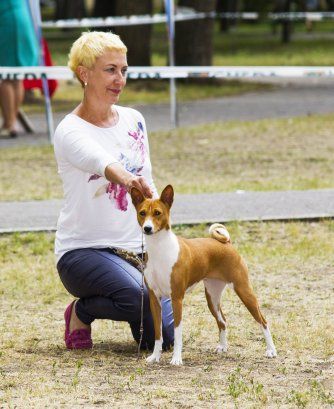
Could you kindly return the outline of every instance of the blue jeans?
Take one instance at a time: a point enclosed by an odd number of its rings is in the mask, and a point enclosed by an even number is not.
[[[141,295],[141,283],[142,279],[141,272],[122,258],[114,254],[107,248],[99,249],[88,248],[69,251],[62,256],[57,265],[60,278],[67,291],[79,299],[76,304],[76,314],[83,323],[89,325],[96,319],[107,319],[119,321],[127,321],[130,325],[133,337],[138,344],[140,337]],[[170,299],[162,299],[162,327],[164,343],[162,348],[169,349],[174,341],[174,322]],[[144,294],[144,327],[142,347],[152,349],[155,341],[154,328],[149,302],[148,292],[145,285]]]

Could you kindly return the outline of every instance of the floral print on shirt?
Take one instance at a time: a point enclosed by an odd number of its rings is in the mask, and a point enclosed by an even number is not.
[[[131,159],[122,153],[119,155],[118,160],[124,167],[129,172],[136,176],[140,175],[144,165],[146,152],[144,142],[145,136],[142,122],[138,122],[136,130],[132,130],[128,131],[128,135],[132,138],[129,143],[129,148],[131,151]],[[128,207],[127,191],[125,186],[111,182],[109,182],[101,186],[96,192],[94,198],[106,193],[109,195],[109,199],[116,209],[122,211],[126,211]],[[102,177],[102,176],[95,174],[89,177],[88,182],[96,180]]]

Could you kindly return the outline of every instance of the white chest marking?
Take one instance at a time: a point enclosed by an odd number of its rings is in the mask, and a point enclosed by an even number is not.
[[[187,288],[186,293],[189,293],[193,291],[196,286],[197,286],[198,282],[195,283],[189,287]]]
[[[167,296],[171,296],[171,275],[173,267],[178,260],[180,248],[177,238],[171,230],[162,230],[150,236],[146,236],[146,244],[148,256],[148,262],[145,271],[145,276],[148,286],[153,290],[157,297]]]

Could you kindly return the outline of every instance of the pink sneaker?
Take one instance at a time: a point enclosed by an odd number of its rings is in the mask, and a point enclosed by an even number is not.
[[[74,300],[66,309],[64,314],[65,324],[65,334],[64,338],[67,349],[91,349],[93,345],[91,335],[91,330],[83,329],[79,329],[75,330],[70,333],[69,326],[70,328],[70,322],[72,311],[75,304]]]

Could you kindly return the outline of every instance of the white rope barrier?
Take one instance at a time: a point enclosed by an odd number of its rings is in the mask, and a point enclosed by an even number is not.
[[[259,18],[259,13],[255,12],[224,12],[222,13],[217,13],[215,17],[218,17],[228,19],[236,19],[251,20],[255,20]]]
[[[158,79],[181,78],[220,78],[231,79],[254,78],[268,77],[287,78],[334,78],[334,67],[328,66],[316,66],[312,67],[292,66],[203,66],[194,67],[178,66],[173,67],[163,66],[157,66],[153,67],[129,67],[128,74],[128,79]],[[73,72],[68,68],[64,66],[59,66],[45,67],[35,66],[33,67],[0,67],[0,80],[29,79],[37,79],[42,78],[64,80],[74,80]]]
[[[111,27],[121,26],[140,25],[149,24],[166,23],[167,19],[165,14],[156,14],[152,15],[138,15],[114,17],[98,18],[68,19],[65,20],[49,21],[42,22],[42,28],[67,28],[90,27],[98,27],[113,26]],[[228,19],[241,19],[254,20],[258,18],[258,13],[252,12],[228,13],[204,12],[186,11],[188,12],[176,13],[175,16],[175,21],[185,21],[199,19],[221,17]]]
[[[167,19],[165,14],[156,14],[152,15],[143,15],[121,16],[101,18],[65,19],[67,20],[48,21],[42,22],[42,29],[59,28],[101,27],[112,26],[110,27],[123,26],[142,25],[151,24],[166,23]],[[214,18],[218,17],[228,19],[256,20],[260,17],[258,12],[226,12],[222,13],[212,12],[197,12],[190,9],[189,11],[183,10],[185,11],[175,13],[175,21],[184,21],[208,18]],[[303,20],[318,21],[334,19],[334,12],[278,12],[276,13],[268,13],[267,18],[274,20],[288,20],[292,21],[297,20]]]
[[[328,19],[334,19],[334,12],[283,12],[279,13],[269,13],[267,17],[273,20],[301,20],[320,21]]]
[[[175,66],[177,67],[131,67],[129,70],[129,77],[134,79],[141,78],[225,78],[225,79],[267,77],[298,78],[305,77],[334,77],[334,67],[309,67],[287,66],[283,67],[275,66],[217,66],[181,67]]]

